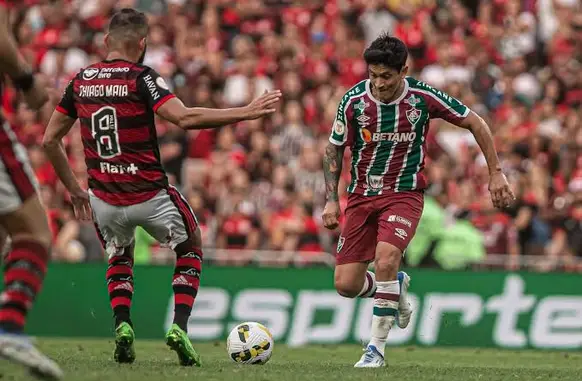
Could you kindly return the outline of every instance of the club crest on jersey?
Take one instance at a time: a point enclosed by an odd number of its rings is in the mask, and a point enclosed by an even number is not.
[[[414,108],[413,108],[406,111],[406,115],[408,120],[413,126],[418,122],[422,115],[422,111],[418,109]]]
[[[337,248],[337,252],[339,253],[342,249],[345,242],[345,237],[341,236],[340,236],[338,241]]]
[[[100,70],[96,68],[88,68],[83,71],[83,79],[86,80],[91,80],[93,79],[99,74]]]
[[[361,97],[359,102],[354,104],[354,109],[360,112],[361,113],[363,113],[367,107],[369,107],[370,104],[367,102],[365,102],[363,98],[362,99]]]

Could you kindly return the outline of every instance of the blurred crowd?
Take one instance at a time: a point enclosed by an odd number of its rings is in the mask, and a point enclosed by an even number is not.
[[[4,100],[4,112],[27,147],[47,205],[55,240],[55,260],[101,260],[103,255],[92,225],[75,221],[65,193],[39,146],[45,124],[69,79],[83,67],[104,58],[103,33],[112,12],[127,5],[147,12],[151,24],[145,63],[158,71],[187,106],[232,107],[244,105],[266,89],[280,88],[285,98],[274,117],[216,129],[186,132],[160,119],[157,123],[161,155],[171,181],[186,195],[202,227],[205,247],[259,250],[296,251],[307,257],[321,251],[332,252],[339,232],[325,232],[319,217],[325,201],[321,161],[340,96],[368,74],[362,54],[367,44],[384,30],[402,39],[410,49],[409,73],[462,100],[490,123],[503,165],[518,198],[515,206],[503,212],[493,210],[487,190],[488,169],[471,134],[438,120],[431,122],[427,168],[431,185],[426,194],[435,199],[451,218],[466,219],[482,232],[487,254],[504,254],[513,259],[525,254],[565,260],[582,256],[582,65],[582,10],[579,0],[312,0],[308,1],[276,0],[63,0],[24,8],[13,20],[22,54],[47,78],[53,102],[39,113],[32,112],[11,92]],[[78,178],[87,181],[79,130],[76,126],[66,139],[69,157]],[[346,159],[341,187],[341,204],[345,206],[349,163]],[[159,250],[145,237],[146,258],[154,260]]]

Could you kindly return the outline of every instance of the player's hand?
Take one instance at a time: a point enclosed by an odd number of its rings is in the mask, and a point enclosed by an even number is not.
[[[323,224],[327,229],[332,230],[336,229],[339,225],[340,206],[338,201],[328,201],[325,205],[322,215]]]
[[[35,76],[34,85],[27,91],[23,93],[25,101],[30,108],[34,110],[38,110],[49,100],[49,96],[46,90],[47,86],[46,82],[41,76]]]
[[[276,90],[272,91],[266,91],[259,97],[254,100],[248,105],[244,107],[245,119],[249,120],[256,119],[271,114],[275,113],[276,109],[275,110],[274,106],[280,99],[282,95],[281,90]]]
[[[89,200],[89,196],[87,192],[83,190],[79,190],[71,194],[71,201],[73,205],[76,218],[80,220],[88,221],[92,220],[92,211]]]
[[[507,179],[503,172],[499,171],[490,175],[489,189],[494,207],[499,208],[504,208],[508,207],[512,204],[515,199],[515,197],[510,187]]]

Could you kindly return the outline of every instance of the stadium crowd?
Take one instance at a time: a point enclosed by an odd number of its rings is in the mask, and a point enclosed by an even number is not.
[[[31,112],[12,91],[3,100],[3,111],[27,147],[47,205],[55,242],[54,259],[69,261],[102,260],[103,254],[92,224],[75,220],[66,196],[39,144],[48,118],[71,76],[83,67],[103,58],[103,38],[109,15],[117,8],[131,6],[147,11],[151,26],[145,63],[158,71],[187,106],[228,107],[244,105],[266,89],[281,88],[285,99],[275,117],[217,129],[186,132],[161,120],[157,124],[161,155],[171,181],[186,194],[200,222],[206,247],[298,251],[307,257],[321,251],[332,252],[339,232],[325,232],[319,217],[325,201],[321,160],[340,96],[368,74],[361,55],[367,43],[385,30],[404,40],[410,50],[410,73],[462,100],[490,123],[504,168],[518,197],[516,205],[503,213],[493,209],[487,190],[487,167],[470,133],[439,121],[432,121],[428,141],[427,170],[431,185],[426,192],[449,218],[470,221],[482,234],[487,254],[508,254],[507,266],[514,267],[521,254],[538,255],[548,259],[582,257],[582,58],[582,9],[578,0],[314,0],[306,1],[262,0],[61,0],[25,8],[13,19],[22,54],[44,75],[51,92],[51,104],[39,113]],[[67,138],[67,150],[77,177],[87,179],[78,127]],[[141,231],[136,232],[146,262],[165,254]],[[345,170],[342,191],[349,180],[349,171]],[[341,201],[345,207],[345,191]]]

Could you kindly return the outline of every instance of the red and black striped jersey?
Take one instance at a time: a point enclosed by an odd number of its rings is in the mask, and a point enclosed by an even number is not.
[[[151,198],[168,186],[168,181],[161,163],[157,136],[154,120],[154,112],[168,100],[174,97],[162,77],[151,68],[124,60],[113,60],[99,62],[80,71],[69,83],[59,104],[56,109],[72,118],[79,118],[86,162],[89,178],[89,188],[99,198],[112,205],[125,206],[143,202]]]

